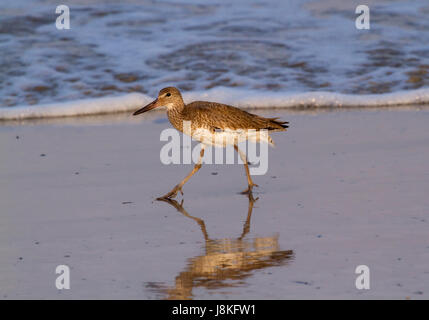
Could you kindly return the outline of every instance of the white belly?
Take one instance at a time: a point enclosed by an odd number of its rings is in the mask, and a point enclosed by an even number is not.
[[[219,147],[225,147],[228,145],[233,145],[247,140],[251,142],[264,142],[269,144],[274,145],[273,141],[269,135],[267,130],[258,131],[254,130],[246,130],[242,129],[236,130],[225,129],[225,130],[213,133],[209,130],[205,129],[198,129],[192,132],[192,138],[204,144]]]

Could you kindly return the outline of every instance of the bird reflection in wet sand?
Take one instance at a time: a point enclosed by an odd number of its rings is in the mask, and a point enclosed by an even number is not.
[[[244,279],[252,275],[252,271],[262,269],[269,267],[286,265],[293,259],[294,255],[293,250],[279,250],[278,237],[277,235],[269,237],[258,237],[251,239],[244,239],[250,230],[250,224],[253,207],[255,199],[249,194],[249,203],[247,217],[241,235],[237,238],[215,239],[210,239],[206,229],[205,222],[201,219],[190,215],[183,207],[183,199],[180,204],[176,201],[172,199],[159,199],[168,203],[174,207],[185,216],[197,222],[203,234],[205,241],[205,254],[200,256],[187,259],[187,267],[176,276],[174,288],[167,287],[159,283],[151,283],[147,285],[149,287],[165,296],[166,299],[174,299],[181,300],[194,298],[192,292],[193,288],[216,289],[243,285]]]

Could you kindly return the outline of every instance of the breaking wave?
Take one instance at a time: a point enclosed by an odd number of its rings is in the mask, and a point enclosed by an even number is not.
[[[297,109],[312,108],[335,108],[400,106],[429,104],[429,88],[396,92],[392,93],[360,95],[326,92],[284,93],[276,92],[265,92],[228,88],[215,88],[203,92],[194,91],[183,94],[185,102],[200,100],[214,101],[232,105],[243,108],[293,108]],[[62,117],[94,115],[134,111],[154,99],[142,93],[131,93],[120,96],[86,99],[39,105],[8,107],[0,107],[0,120],[15,120]]]

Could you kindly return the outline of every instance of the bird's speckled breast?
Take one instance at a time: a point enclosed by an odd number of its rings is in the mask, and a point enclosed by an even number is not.
[[[176,129],[181,132],[183,132],[183,118],[179,111],[178,111],[174,109],[170,109],[167,111],[167,115],[170,122],[173,126]]]

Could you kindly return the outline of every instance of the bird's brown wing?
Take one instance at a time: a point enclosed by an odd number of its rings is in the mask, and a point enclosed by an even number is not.
[[[241,129],[254,129],[259,130],[263,129],[277,131],[285,131],[288,127],[288,122],[280,121],[276,118],[266,118],[245,111],[235,107],[218,103],[202,101],[197,101],[186,105],[184,112],[185,121],[187,119],[192,120],[192,126],[203,127],[213,130],[219,129],[221,130],[230,129],[234,130]]]

